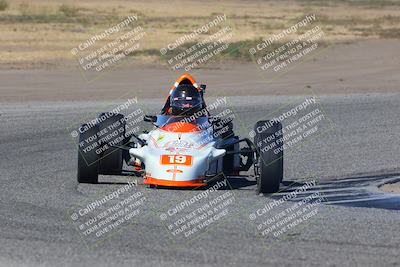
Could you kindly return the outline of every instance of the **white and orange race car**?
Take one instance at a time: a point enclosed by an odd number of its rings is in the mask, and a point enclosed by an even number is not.
[[[98,183],[98,174],[113,175],[120,175],[132,173],[142,176],[145,184],[151,187],[165,187],[196,188],[206,186],[213,178],[222,174],[226,177],[236,176],[254,166],[254,175],[257,180],[257,193],[270,193],[278,191],[283,175],[283,153],[283,142],[273,144],[274,149],[267,149],[278,135],[282,135],[282,126],[280,122],[270,121],[259,121],[255,124],[254,133],[254,141],[247,138],[240,138],[234,134],[232,119],[228,119],[210,115],[204,100],[206,86],[197,84],[191,75],[185,73],[175,83],[170,91],[164,106],[159,114],[154,116],[145,115],[142,120],[153,124],[154,128],[150,131],[139,134],[128,133],[125,128],[126,119],[123,114],[103,113],[98,117],[105,118],[94,125],[83,124],[79,129],[78,176],[78,183]],[[114,130],[112,136],[100,140],[99,136],[111,128]],[[104,149],[91,149],[100,147]]]

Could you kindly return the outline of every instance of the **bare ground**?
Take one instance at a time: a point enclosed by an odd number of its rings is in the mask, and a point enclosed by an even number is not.
[[[339,94],[385,92],[400,92],[400,57],[398,51],[400,40],[377,40],[361,41],[349,44],[341,44],[333,45],[327,48],[319,48],[315,53],[305,57],[303,63],[296,63],[283,71],[275,72],[264,72],[258,69],[255,63],[243,63],[231,62],[215,65],[202,69],[198,69],[191,72],[199,82],[207,83],[209,95],[293,95],[314,93],[318,94]],[[0,70],[0,102],[49,101],[109,100],[118,99],[126,95],[148,98],[164,98],[172,84],[181,73],[172,71],[165,65],[145,65],[132,62],[125,62],[118,65],[115,70],[102,73],[85,72],[77,66],[68,66],[51,69]]]

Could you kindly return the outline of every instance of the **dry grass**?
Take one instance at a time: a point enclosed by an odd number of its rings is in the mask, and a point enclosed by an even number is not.
[[[66,62],[73,60],[70,50],[82,41],[133,14],[139,15],[140,22],[148,33],[141,46],[142,50],[134,54],[140,60],[159,60],[158,52],[160,48],[207,22],[218,14],[226,14],[230,25],[235,33],[232,40],[237,48],[229,57],[244,60],[248,59],[245,49],[272,33],[279,32],[296,22],[307,14],[316,13],[318,22],[326,34],[325,41],[336,42],[367,38],[400,38],[400,2],[387,0],[379,1],[366,0],[318,1],[307,0],[291,1],[205,1],[197,2],[178,0],[165,1],[159,0],[135,1],[116,1],[84,0],[54,1],[38,0],[33,2],[15,1],[8,1],[8,8],[0,13],[0,63],[12,66],[28,64],[33,66],[45,63]]]

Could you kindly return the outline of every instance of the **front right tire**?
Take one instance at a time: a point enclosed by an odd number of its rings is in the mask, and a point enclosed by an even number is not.
[[[99,162],[100,156],[96,153],[97,145],[97,139],[98,127],[97,125],[91,126],[84,124],[79,129],[79,143],[78,160],[78,164],[77,179],[79,183],[89,183],[93,184],[98,183],[99,166]]]
[[[106,132],[105,137],[112,136],[111,138],[107,138],[107,144],[99,144],[106,146],[102,154],[99,165],[99,173],[106,175],[119,175],[122,173],[123,161],[123,150],[110,146],[111,144],[115,146],[121,146],[124,144],[125,136],[125,123],[124,116],[121,114],[108,113],[107,119],[98,124],[98,129],[99,133]],[[99,116],[106,115],[106,113],[103,113]],[[102,135],[98,137],[101,139]]]

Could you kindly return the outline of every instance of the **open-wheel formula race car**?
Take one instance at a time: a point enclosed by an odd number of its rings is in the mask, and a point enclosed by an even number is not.
[[[283,141],[276,142],[278,135],[283,140],[282,126],[280,122],[272,121],[258,121],[254,128],[254,141],[247,138],[239,138],[233,131],[233,120],[210,115],[204,100],[206,86],[197,84],[193,77],[188,74],[183,74],[174,84],[160,113],[156,116],[144,115],[143,120],[153,124],[154,128],[150,131],[137,134],[126,131],[126,119],[125,115],[109,112],[100,114],[94,125],[83,124],[79,129],[78,171],[77,176],[79,183],[98,183],[98,174],[111,175],[121,175],[127,172],[133,172],[144,177],[144,184],[154,187],[179,187],[194,188],[206,186],[213,177],[223,174],[227,177],[237,176],[241,171],[247,171],[254,165],[254,173],[257,183],[257,193],[272,193],[278,191],[283,177]],[[123,170],[123,161],[132,170]],[[265,149],[274,141],[273,149]]]

